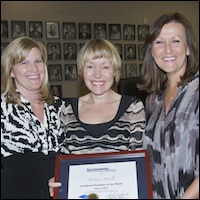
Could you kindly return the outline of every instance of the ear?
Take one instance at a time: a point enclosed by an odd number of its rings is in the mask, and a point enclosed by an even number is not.
[[[15,76],[14,72],[13,74],[13,69],[11,69],[10,75],[13,79]]]
[[[188,57],[190,54],[190,52],[189,47],[187,47],[186,54]]]

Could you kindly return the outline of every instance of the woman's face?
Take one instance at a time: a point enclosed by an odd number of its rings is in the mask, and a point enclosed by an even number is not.
[[[106,58],[98,58],[96,59],[90,59],[85,65],[83,71],[83,78],[85,83],[87,87],[92,93],[96,95],[100,95],[105,93],[112,87],[114,80],[114,70],[110,63],[110,60]]]
[[[185,30],[182,24],[175,22],[171,22],[163,26],[159,35],[155,40],[153,43],[152,50],[152,57],[153,55],[155,61],[159,68],[166,72],[168,74],[182,74],[185,72],[187,61],[187,55],[189,55],[189,49],[187,45],[187,41],[186,37]]]
[[[11,73],[11,77],[13,77],[15,81],[16,87],[21,94],[32,92],[39,91],[40,88],[43,82],[45,74],[45,65],[42,59],[40,50],[36,48],[32,48],[25,59],[22,62],[18,63],[12,67]]]

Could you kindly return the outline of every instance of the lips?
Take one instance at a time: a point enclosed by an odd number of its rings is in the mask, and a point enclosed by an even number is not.
[[[28,76],[28,78],[33,79],[35,79],[39,77],[38,75],[31,75],[33,76]]]
[[[104,81],[97,81],[99,82],[95,81],[92,81],[92,84],[96,86],[102,86],[104,83]]]
[[[166,61],[170,61],[175,60],[176,57],[164,57],[163,60]]]

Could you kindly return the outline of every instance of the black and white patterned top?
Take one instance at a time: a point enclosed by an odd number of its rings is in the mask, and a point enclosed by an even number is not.
[[[193,80],[190,81],[185,87],[181,86],[180,87],[168,113],[165,115],[165,108],[164,104],[165,98],[164,94],[155,96],[153,95],[147,97],[146,102],[147,127],[143,139],[143,147],[148,149],[150,155],[152,174],[153,199],[180,199],[190,184],[199,173],[199,73],[197,73]]]
[[[5,95],[1,94],[1,156],[6,157],[18,153],[23,154],[27,152],[40,152],[46,155],[50,152],[57,152],[62,144],[63,138],[63,132],[60,126],[60,115],[62,100],[56,97],[55,105],[49,105],[45,102],[44,115],[44,124],[42,124],[32,111],[30,104],[25,98],[21,96],[22,106],[15,104],[5,103]]]
[[[78,111],[78,98],[72,98],[67,100],[61,114],[61,120],[67,136],[64,147],[62,147],[61,152],[68,154],[70,153],[75,154],[99,153],[101,152],[113,152],[127,150],[133,150],[141,148],[142,144],[142,135],[144,131],[145,125],[145,118],[144,105],[141,101],[134,97],[122,96],[119,108],[117,113],[114,119],[109,122],[100,124],[86,124],[81,122],[79,118]]]

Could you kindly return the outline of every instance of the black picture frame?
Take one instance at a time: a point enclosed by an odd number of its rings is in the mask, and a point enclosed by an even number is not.
[[[112,40],[121,40],[121,24],[108,24],[109,30],[109,39]]]
[[[55,96],[62,98],[62,85],[60,84],[51,84],[50,87],[51,91],[54,97]]]
[[[136,44],[125,44],[124,47],[124,54],[125,56],[124,55],[125,60],[136,60]]]
[[[9,38],[8,37],[8,21],[6,20],[1,20],[1,39]]]
[[[133,63],[129,64],[125,64],[126,78],[131,78],[138,77],[138,73],[137,64],[136,63]]]
[[[123,27],[123,39],[129,41],[134,41],[135,39],[135,25],[133,24],[124,24]]]
[[[105,23],[94,23],[94,38],[97,39],[107,39],[107,28]]]
[[[91,39],[91,23],[85,22],[80,22],[79,21],[78,26],[79,39]]]
[[[5,48],[9,43],[7,42],[1,42],[1,55],[2,53]]]
[[[61,60],[61,47],[60,43],[47,43],[47,50],[48,56],[48,60]]]
[[[76,39],[76,23],[74,22],[63,22],[63,39],[72,40]]]
[[[46,28],[46,38],[49,39],[58,39],[60,38],[60,34],[59,23],[58,21],[47,21],[45,22]]]
[[[26,36],[26,25],[25,21],[17,21],[13,20],[12,22],[11,20],[11,34],[13,39],[20,37]]]
[[[63,45],[64,59],[65,60],[76,60],[77,52],[77,44],[75,43],[64,43]]]
[[[136,195],[139,199],[152,199],[152,185],[151,181],[150,160],[149,155],[147,150],[135,150],[133,151],[110,152],[108,153],[86,154],[76,155],[71,154],[59,155],[56,156],[55,177],[55,182],[59,181],[63,184],[59,187],[54,189],[54,195],[53,199],[72,199],[85,198],[89,199],[90,193],[96,194],[95,196],[100,195],[98,199],[105,199],[107,198],[101,198],[102,193],[108,193],[109,197],[107,199],[117,199],[112,197],[110,190],[114,184],[114,189],[124,187],[126,191],[122,193],[126,194],[132,192],[134,196]],[[104,186],[99,186],[99,177]],[[111,174],[116,178],[113,179],[109,179]],[[73,186],[72,182],[76,182],[76,187],[71,187]],[[131,180],[126,184],[124,184],[127,180],[127,178]],[[75,173],[71,173],[76,171],[72,169],[80,169]],[[128,199],[138,199],[130,197],[130,193]],[[75,194],[69,194],[72,193],[72,188]],[[125,176],[125,181],[120,181],[124,178]],[[129,188],[125,187],[125,185],[128,185]],[[123,171],[119,170],[123,167]],[[131,173],[127,172],[131,169]],[[119,191],[114,191],[115,194]],[[133,184],[135,186],[132,188]],[[72,197],[74,195],[77,197]]]
[[[64,77],[65,75],[65,80],[68,81],[73,81],[78,79],[77,70],[77,64],[65,64],[64,69],[65,74]]]
[[[48,67],[48,71],[49,81],[62,81],[62,68],[61,64],[49,64]]]
[[[149,25],[144,24],[142,25],[138,25],[138,41],[145,41],[146,37],[148,33],[149,27]]]
[[[43,30],[42,21],[29,21],[29,35],[31,38],[35,38],[40,39],[38,38],[43,38]]]
[[[145,45],[143,44],[138,44],[138,58],[141,62],[142,61],[144,60],[145,52]]]

